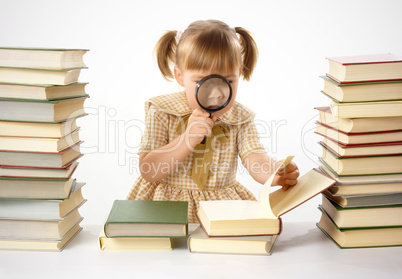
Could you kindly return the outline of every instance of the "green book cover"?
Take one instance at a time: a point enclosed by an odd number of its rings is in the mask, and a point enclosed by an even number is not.
[[[133,200],[115,200],[106,223],[153,223],[176,224],[188,224],[188,203],[181,201],[155,201]]]

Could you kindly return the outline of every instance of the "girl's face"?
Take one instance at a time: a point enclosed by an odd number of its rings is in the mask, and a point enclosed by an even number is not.
[[[240,75],[240,70],[232,72],[226,72],[226,73],[210,71],[181,70],[176,66],[174,69],[175,77],[178,83],[183,87],[184,87],[188,102],[190,106],[193,110],[197,108],[202,109],[197,102],[195,95],[195,91],[197,83],[203,78],[209,75],[216,74],[222,76],[229,81],[232,88],[232,99],[226,107],[211,114],[217,117],[222,115],[229,110],[233,105],[235,101],[237,93],[238,86]],[[215,105],[214,104],[214,99],[211,95],[211,106]]]

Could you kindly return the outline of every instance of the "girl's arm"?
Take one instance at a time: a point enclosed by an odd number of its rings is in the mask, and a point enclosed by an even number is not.
[[[170,174],[189,156],[194,149],[196,145],[200,143],[204,138],[204,136],[210,135],[216,117],[209,118],[209,114],[198,109],[193,111],[193,112],[188,121],[186,131],[181,135],[166,145],[147,153],[140,154],[139,159],[140,171],[143,178],[149,182],[155,182],[167,177]]]
[[[276,161],[269,157],[265,151],[260,151],[258,152],[254,152],[247,154],[243,160],[244,165],[254,180],[262,184],[264,184],[280,164],[283,161]],[[281,185],[284,190],[286,190],[297,183],[297,178],[299,175],[299,171],[297,166],[292,160],[287,166],[287,167],[276,176],[273,182],[273,185]]]

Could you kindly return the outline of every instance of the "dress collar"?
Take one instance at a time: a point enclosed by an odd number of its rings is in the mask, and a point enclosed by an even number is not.
[[[192,113],[192,110],[187,101],[187,99],[184,91],[182,92],[167,94],[151,98],[146,102],[154,105],[162,111],[169,114],[183,117],[184,116]],[[232,108],[217,119],[227,124],[234,125],[238,125],[246,123],[253,120],[256,114],[253,111],[237,102],[235,102]]]

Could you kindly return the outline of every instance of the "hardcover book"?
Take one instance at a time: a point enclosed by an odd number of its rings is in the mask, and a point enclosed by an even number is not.
[[[402,141],[402,130],[386,131],[377,132],[357,133],[346,133],[327,126],[320,123],[316,123],[316,133],[320,135],[341,143],[345,145],[354,144],[366,144],[377,143],[394,142],[398,142]]]
[[[38,122],[63,122],[67,120],[72,119],[86,115],[84,108],[84,102],[88,96],[74,98],[50,101],[44,100],[32,100],[8,99],[0,99],[0,119],[3,120],[19,121]]]
[[[197,214],[201,225],[208,236],[238,236],[267,235],[280,234],[282,229],[281,216],[335,184],[334,180],[314,169],[299,178],[297,184],[286,191],[279,189],[270,194],[271,185],[275,176],[279,170],[285,167],[291,160],[294,156],[289,156],[275,172],[271,176],[260,190],[259,201],[239,200],[201,201],[199,210]]]
[[[318,207],[327,214],[338,228],[347,228],[370,227],[389,227],[402,226],[402,204],[393,205],[365,207],[345,208],[340,206],[323,195],[322,198],[322,205]]]
[[[271,255],[278,236],[279,235],[254,236],[232,237],[208,237],[202,228],[198,227],[189,237],[188,242],[188,247],[190,252],[205,253],[234,254],[268,255]]]
[[[386,81],[376,81],[356,83],[349,83],[343,84],[336,81],[326,76],[321,76],[324,81],[324,87],[323,92],[327,95],[339,102],[359,102],[376,101],[393,100],[402,99],[402,80]]]
[[[333,115],[329,106],[325,107],[316,107],[315,109],[319,111],[319,120],[318,122],[325,126],[330,127],[345,133],[363,133],[385,131],[391,131],[402,130],[402,117],[381,117],[359,118],[340,118]]]
[[[188,203],[181,201],[159,201],[137,200],[115,200],[109,214],[104,226],[105,237],[142,237],[146,236],[153,237],[187,237],[188,233]]]
[[[338,228],[327,214],[322,210],[321,218],[317,225],[319,229],[337,245],[341,248],[364,248],[375,247],[398,246],[402,246],[402,226],[390,227],[346,228],[342,229]]]
[[[85,68],[86,66],[83,60],[83,56],[90,50],[86,49],[67,49],[45,48],[34,48],[12,47],[0,47],[0,67],[15,67],[36,68],[55,69],[78,68]]]
[[[327,58],[329,63],[329,69],[327,75],[340,83],[348,83],[367,81],[399,80],[402,79],[402,58],[401,56],[389,53],[382,54],[359,55],[353,56],[331,57]]]

